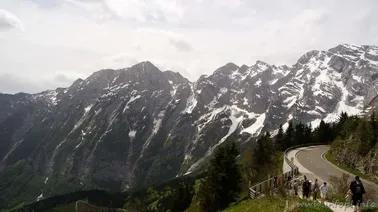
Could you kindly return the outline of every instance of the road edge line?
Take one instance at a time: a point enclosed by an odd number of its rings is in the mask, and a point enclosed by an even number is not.
[[[329,152],[329,150],[324,152],[323,152],[321,156],[322,160],[323,160],[327,163],[335,168],[336,168],[342,172],[348,174],[352,176],[356,176],[355,175],[339,167],[326,159],[324,155],[328,152]],[[375,183],[368,180],[364,178],[360,177],[360,178],[368,184],[371,185],[376,185],[374,186],[378,187],[378,185]]]

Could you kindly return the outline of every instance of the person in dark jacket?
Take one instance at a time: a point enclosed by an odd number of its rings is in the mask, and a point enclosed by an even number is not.
[[[310,183],[306,176],[304,176],[304,181],[302,185],[303,198],[307,198],[305,199],[309,198],[310,187]]]
[[[274,192],[277,192],[278,190],[278,181],[277,176],[274,176],[273,184],[274,190]]]
[[[317,201],[317,198],[319,190],[320,187],[317,179],[315,179],[313,190],[313,200],[316,201]]]
[[[363,194],[365,194],[365,190],[363,185],[359,177],[360,176],[356,176],[354,181],[351,182],[350,186],[350,190],[352,193],[352,204],[355,212],[356,211],[361,211],[361,207],[360,207],[362,203],[363,199]]]

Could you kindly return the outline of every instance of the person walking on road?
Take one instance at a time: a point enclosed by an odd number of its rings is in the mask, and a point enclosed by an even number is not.
[[[317,179],[315,179],[313,190],[313,200],[316,201],[317,200],[317,196],[319,191],[319,184]]]
[[[350,185],[350,189],[352,193],[352,206],[353,204],[354,211],[361,211],[361,206],[363,199],[363,194],[365,194],[366,193],[363,185],[359,177],[360,176],[356,176],[354,181],[352,181]]]
[[[319,189],[321,194],[321,201],[323,204],[326,199],[326,195],[328,190],[327,184],[325,181],[320,187]]]
[[[303,198],[306,198],[306,200],[309,196],[310,187],[310,183],[306,176],[304,176],[304,181],[302,185]]]

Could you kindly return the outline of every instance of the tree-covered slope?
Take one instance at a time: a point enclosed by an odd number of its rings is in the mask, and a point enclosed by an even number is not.
[[[370,116],[360,117],[354,116],[348,117],[345,113],[341,119],[340,130],[341,132],[332,144],[330,152],[332,159],[336,162],[367,175],[378,181],[378,118],[374,112]]]

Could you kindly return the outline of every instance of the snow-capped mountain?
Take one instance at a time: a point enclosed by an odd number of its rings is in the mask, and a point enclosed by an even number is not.
[[[202,76],[195,82],[190,82],[178,73],[170,71],[162,72],[150,62],[143,62],[126,69],[97,71],[84,80],[78,79],[68,88],[61,88],[36,94],[26,94],[22,93],[14,95],[0,94],[0,171],[20,160],[26,160],[39,175],[45,179],[44,184],[53,179],[73,177],[81,184],[91,184],[105,189],[122,190],[129,187],[164,180],[190,172],[195,168],[198,163],[218,145],[228,140],[249,141],[263,132],[277,130],[280,124],[287,126],[288,121],[293,120],[310,123],[315,127],[321,120],[334,121],[342,111],[352,114],[357,114],[377,103],[378,73],[378,46],[340,45],[327,51],[312,51],[305,54],[292,66],[275,66],[259,61],[251,66],[229,63],[217,69],[209,76]]]

